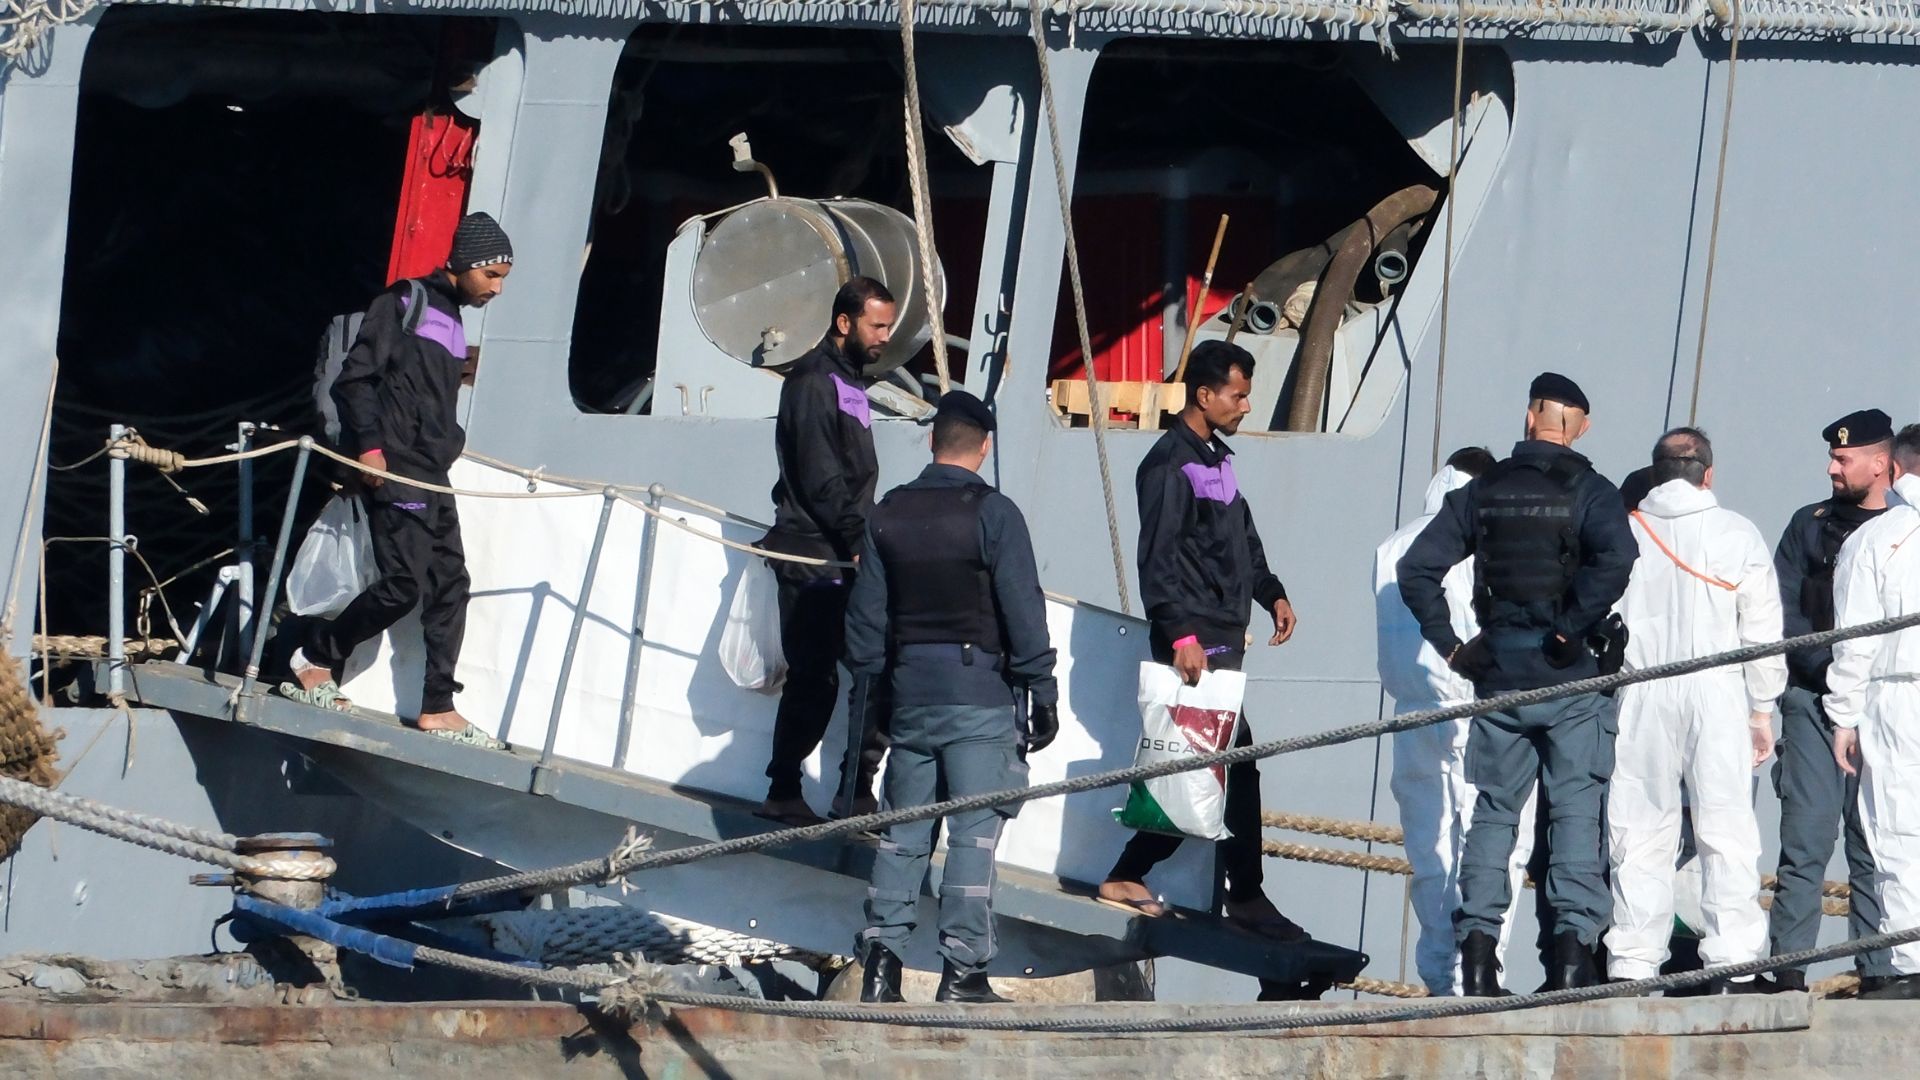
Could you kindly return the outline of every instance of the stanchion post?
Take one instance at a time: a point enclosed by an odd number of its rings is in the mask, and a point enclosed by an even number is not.
[[[254,579],[253,575],[254,535],[254,465],[252,459],[243,457],[238,463],[239,479],[238,506],[238,532],[235,552],[237,572],[235,585],[234,626],[233,639],[235,652],[248,640],[254,616]],[[253,422],[243,421],[238,424],[235,450],[243,454],[251,451],[257,427]]]
[[[633,618],[629,662],[623,693],[616,745],[612,764],[615,769],[624,769],[632,732],[633,715],[637,702],[638,683],[645,642],[645,633],[659,524],[652,513],[644,513],[643,517],[640,563]],[[648,488],[646,506],[657,513],[663,500],[665,488],[656,482]]]
[[[292,538],[301,492],[314,443],[312,436],[303,436],[300,441],[263,600],[258,609],[261,614],[256,617],[252,646],[240,693],[242,703],[255,692],[268,634],[272,622],[271,613],[277,601],[278,588]]]
[[[109,455],[110,499],[108,533],[109,588],[108,637],[108,691],[115,700],[123,699],[126,689],[125,624],[126,599],[125,594],[126,530],[125,512],[127,459],[117,452]],[[118,423],[110,425],[109,440],[116,446],[128,435],[128,427]]]
[[[613,508],[618,500],[619,491],[610,486],[603,490],[603,503],[574,613],[553,699],[548,726],[539,763],[543,769],[550,764],[553,757],[571,671],[587,615]],[[535,775],[535,793],[541,793],[543,774],[537,771]]]

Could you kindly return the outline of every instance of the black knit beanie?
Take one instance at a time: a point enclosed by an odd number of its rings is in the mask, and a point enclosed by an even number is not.
[[[503,229],[488,213],[476,212],[466,216],[457,228],[448,262],[448,268],[456,273],[494,264],[511,264],[513,260],[512,246]]]

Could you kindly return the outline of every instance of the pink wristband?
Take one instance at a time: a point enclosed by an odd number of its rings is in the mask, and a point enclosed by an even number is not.
[[[1192,645],[1199,645],[1199,640],[1196,635],[1189,635],[1172,643],[1173,648],[1177,650]]]

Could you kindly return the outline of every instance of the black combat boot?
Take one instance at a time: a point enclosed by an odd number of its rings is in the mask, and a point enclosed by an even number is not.
[[[1907,1000],[1920,999],[1920,975],[1901,975],[1888,977],[1878,977],[1884,980],[1872,988],[1866,988],[1864,978],[1862,991],[1858,995],[1861,1000]]]
[[[901,993],[902,961],[884,945],[876,941],[869,944],[863,958],[864,975],[862,985],[861,1002],[866,1003],[903,1003],[904,999]]]
[[[1460,945],[1463,997],[1498,997],[1511,996],[1511,992],[1501,986],[1498,978],[1501,966],[1497,958],[1497,939],[1483,931],[1474,930],[1468,933]]]
[[[1543,989],[1549,991],[1594,986],[1599,981],[1592,948],[1580,941],[1576,931],[1569,930],[1556,933],[1553,938],[1553,960]]]
[[[1790,969],[1779,969],[1769,974],[1763,974],[1755,978],[1759,980],[1766,980],[1770,993],[1803,992],[1808,988],[1804,970]]]
[[[1704,992],[1705,996],[1717,996],[1759,994],[1768,994],[1776,992],[1772,985],[1758,976],[1744,981],[1737,981],[1729,979],[1713,979],[1705,985]]]
[[[943,964],[943,973],[934,1000],[940,1003],[980,1004],[1006,1003],[1011,1000],[994,992],[983,970],[961,975],[950,960]]]

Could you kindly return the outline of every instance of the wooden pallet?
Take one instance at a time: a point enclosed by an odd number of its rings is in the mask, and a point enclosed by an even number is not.
[[[1120,382],[1104,381],[1098,386],[1101,402],[1108,412],[1111,427],[1160,429],[1162,414],[1178,414],[1185,406],[1185,388],[1183,384],[1173,383],[1130,381]],[[1091,423],[1093,412],[1089,387],[1084,378],[1054,380],[1051,384],[1051,399],[1054,410],[1077,426]]]

